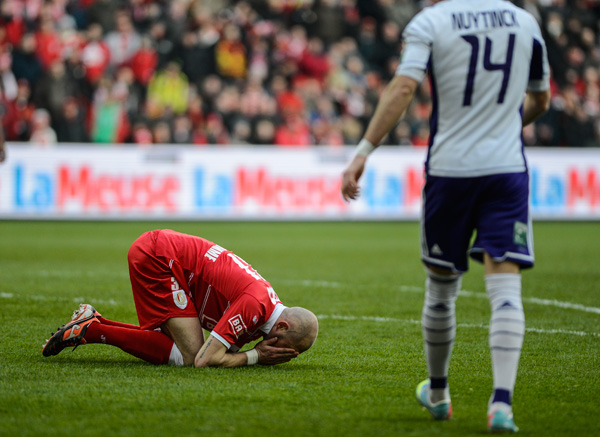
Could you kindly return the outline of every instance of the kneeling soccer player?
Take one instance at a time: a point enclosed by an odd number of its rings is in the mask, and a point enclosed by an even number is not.
[[[205,239],[168,230],[154,230],[143,234],[132,245],[128,254],[130,278],[140,326],[113,321],[105,318],[91,305],[83,304],[74,312],[71,321],[61,327],[45,344],[42,351],[44,356],[56,355],[66,348],[91,343],[101,343],[113,345],[132,355],[154,364],[232,367],[257,364],[270,365],[288,362],[311,347],[318,335],[318,320],[312,312],[304,308],[284,306],[269,283],[248,264],[233,253]],[[263,338],[254,348],[242,353],[238,352],[242,345]],[[206,341],[202,329],[211,331]]]

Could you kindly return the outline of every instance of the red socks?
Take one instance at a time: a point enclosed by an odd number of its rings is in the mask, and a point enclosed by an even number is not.
[[[101,323],[90,323],[84,337],[86,343],[101,343],[115,346],[132,355],[153,364],[168,364],[171,351],[174,343],[171,338],[159,331],[147,330],[142,330],[139,326],[111,321],[102,317],[98,317]]]
[[[96,318],[100,321],[101,324],[106,325],[120,327],[124,328],[140,330],[141,329],[139,326],[131,324],[114,321],[105,318],[97,314]]]

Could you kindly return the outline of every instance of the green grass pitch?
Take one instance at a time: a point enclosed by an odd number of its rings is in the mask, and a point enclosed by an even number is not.
[[[473,264],[463,281],[463,291],[457,302],[458,333],[449,375],[455,416],[447,423],[434,422],[414,398],[413,389],[426,375],[419,319],[423,300],[424,273],[419,258],[419,229],[416,223],[281,223],[27,222],[5,221],[0,223],[0,436],[84,435],[92,436],[478,436],[486,434],[486,408],[492,385],[487,336],[489,313],[481,266]],[[89,345],[48,358],[41,357],[41,346],[52,330],[67,321],[79,302],[91,303],[106,317],[137,324],[125,258],[130,244],[145,230],[166,227],[211,239],[249,261],[274,287],[285,304],[309,307],[320,317],[320,335],[314,347],[294,361],[280,366],[230,369],[199,369],[149,365],[111,346]],[[600,225],[596,223],[536,223],[535,228],[537,267],[522,274],[527,328],[514,401],[515,420],[524,436],[600,436],[598,412],[600,397]]]

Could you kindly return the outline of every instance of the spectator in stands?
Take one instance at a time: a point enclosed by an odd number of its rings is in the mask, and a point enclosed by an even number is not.
[[[177,144],[188,144],[192,143],[192,125],[190,121],[190,118],[185,115],[180,115],[175,118],[173,122],[172,137],[172,141]]]
[[[62,113],[63,103],[69,97],[78,97],[79,91],[73,78],[68,75],[64,61],[58,59],[53,62],[36,86],[33,100],[36,107],[46,109],[49,113],[52,121],[59,119]]]
[[[167,144],[172,143],[171,129],[167,121],[163,120],[159,120],[152,128],[153,144]]]
[[[29,81],[35,106],[50,111],[51,125],[57,130],[65,99],[75,97],[80,113],[90,113],[88,136],[94,141],[101,139],[95,130],[99,107],[104,116],[126,113],[114,126],[140,125],[138,138],[119,128],[100,140],[107,141],[116,131],[121,141],[147,142],[147,132],[159,119],[168,122],[175,136],[175,120],[185,115],[189,120],[191,142],[206,143],[217,137],[222,144],[239,137],[234,131],[239,116],[251,123],[251,143],[265,144],[268,138],[274,143],[274,131],[291,133],[289,124],[308,125],[310,142],[323,142],[323,125],[328,125],[337,139],[341,135],[346,144],[352,144],[373,111],[383,84],[394,74],[400,54],[400,35],[408,20],[426,3],[415,0],[315,0],[308,2],[214,0],[210,1],[184,0],[165,2],[138,0],[35,1],[7,0],[0,2],[0,71],[4,52],[11,55],[14,78]],[[597,144],[600,115],[598,92],[600,9],[596,2],[553,0],[522,0],[523,6],[539,20],[547,45],[552,74],[552,109],[525,132],[527,144],[573,146]],[[427,122],[432,99],[429,92],[420,89],[406,119],[413,134]],[[115,82],[113,86],[127,97],[121,103],[114,99],[92,104],[105,79]],[[332,102],[334,116],[311,126],[321,99]],[[164,74],[173,61],[180,64],[180,75],[158,86],[149,82]],[[15,83],[3,72],[5,106],[9,107],[15,99]],[[26,122],[17,129],[7,129],[7,137],[29,138]],[[219,132],[207,134],[206,114],[214,114],[210,128]],[[238,103],[231,105],[231,85],[235,85]],[[398,126],[397,136],[406,139],[406,126]],[[288,113],[300,117],[291,124]],[[177,121],[182,130],[185,122]]]
[[[27,25],[24,19],[22,11],[19,14],[19,5],[15,2],[3,1],[0,7],[0,27],[3,31],[0,38],[0,47],[14,47],[18,46],[27,30]]]
[[[316,37],[312,37],[309,41],[306,49],[301,56],[299,60],[299,73],[309,77],[317,79],[320,83],[324,83],[329,71],[329,65],[327,56],[324,50],[324,46],[322,40]]]
[[[150,36],[154,50],[157,55],[158,61],[157,68],[162,69],[166,67],[169,62],[173,59],[173,53],[175,49],[175,45],[172,40],[171,36],[168,34],[166,22],[164,21],[156,21],[151,24],[148,34]]]
[[[272,120],[267,118],[261,118],[256,121],[253,134],[251,138],[253,144],[262,145],[273,145],[275,142],[275,132],[276,128]]]
[[[47,70],[53,64],[57,61],[61,60],[61,55],[62,45],[58,31],[53,20],[49,17],[42,17],[40,20],[39,28],[35,34],[36,42],[36,54],[41,63],[43,68]]]
[[[143,36],[141,42],[141,47],[133,56],[130,63],[136,81],[142,86],[147,87],[156,70],[158,63],[158,55],[153,47],[151,37]]]
[[[252,132],[252,127],[248,120],[244,118],[239,118],[234,121],[233,126],[231,140],[230,140],[232,145],[245,145],[250,144],[250,140]]]
[[[86,120],[86,116],[83,109],[74,98],[69,98],[64,101],[62,115],[57,121],[57,138],[59,142],[78,143],[83,143],[90,142]]]
[[[50,113],[46,110],[41,108],[35,110],[32,117],[32,130],[29,142],[33,143],[40,146],[45,147],[53,145],[57,142],[57,136],[55,131],[50,125]]]
[[[222,118],[219,114],[213,113],[208,115],[206,119],[205,129],[205,136],[206,144],[225,145],[230,144],[230,136],[223,122]]]
[[[341,1],[337,0],[325,0],[318,2],[315,6],[315,10],[316,20],[313,26],[313,30],[316,37],[320,38],[326,45],[330,45],[338,41],[346,35],[348,19],[348,17],[344,12],[344,7]],[[357,20],[358,16],[356,13],[355,17]]]
[[[188,30],[183,36],[177,55],[182,61],[182,71],[189,79],[191,83],[199,84],[202,79],[216,72],[215,65],[215,53],[214,49],[215,45],[219,39],[219,34],[211,23],[199,31]]]
[[[103,31],[101,25],[93,22],[88,28],[85,34],[86,41],[82,50],[82,61],[85,68],[85,72],[86,80],[93,86],[97,85],[100,79],[105,73],[110,61],[110,52],[108,46],[103,40]]]
[[[135,144],[142,145],[148,145],[153,144],[153,139],[152,132],[145,123],[139,122],[133,127],[132,140]]]
[[[184,113],[187,109],[189,86],[187,77],[181,71],[180,65],[176,62],[171,62],[162,70],[157,72],[150,81],[148,87],[147,98],[155,101],[161,108],[166,116],[173,114],[179,115]]]
[[[312,139],[310,133],[310,129],[308,125],[300,114],[290,114],[284,117],[284,123],[277,128],[275,133],[274,142],[275,145],[288,147],[293,146],[310,146],[312,143]]]
[[[10,52],[2,52],[0,55],[0,87],[3,92],[3,96],[6,100],[10,101],[14,100],[17,96],[17,80],[11,68],[12,60]]]
[[[25,141],[29,140],[31,133],[32,117],[36,107],[30,102],[31,92],[29,84],[26,79],[19,79],[17,86],[17,95],[15,99],[6,103],[6,112],[2,118],[6,140],[11,141]]]
[[[241,31],[237,25],[233,23],[229,23],[224,28],[222,38],[216,45],[215,50],[216,68],[219,75],[227,79],[242,79],[246,77],[248,63],[247,54],[247,50],[242,41]]]
[[[133,26],[129,12],[125,9],[120,9],[115,12],[114,17],[116,25],[115,30],[108,33],[105,38],[105,42],[110,52],[110,66],[114,68],[129,62],[141,47],[141,37]]]
[[[95,0],[90,3],[87,15],[87,18],[90,24],[96,23],[101,26],[105,33],[109,33],[115,30],[116,24],[115,17],[119,9],[119,2],[112,0]]]
[[[91,131],[91,138],[93,142],[104,143],[123,143],[129,138],[130,132],[130,123],[127,117],[126,108],[124,103],[127,97],[126,91],[121,87],[114,87],[113,81],[105,77],[100,83],[94,95],[91,118],[92,122]]]
[[[19,43],[12,51],[12,70],[17,80],[24,79],[34,88],[43,73],[41,60],[37,55],[37,41],[33,33],[25,33]]]
[[[122,66],[115,72],[115,79],[114,88],[125,96],[124,104],[128,119],[133,120],[137,118],[145,95],[145,91],[141,84],[135,81],[135,76],[133,70],[128,66]]]

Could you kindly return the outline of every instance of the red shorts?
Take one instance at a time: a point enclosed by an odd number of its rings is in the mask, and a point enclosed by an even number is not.
[[[175,317],[199,317],[194,304],[191,299],[186,276],[180,265],[167,258],[155,255],[155,248],[158,231],[151,231],[143,234],[133,243],[128,253],[129,274],[139,323],[142,329],[155,329],[168,319]]]

